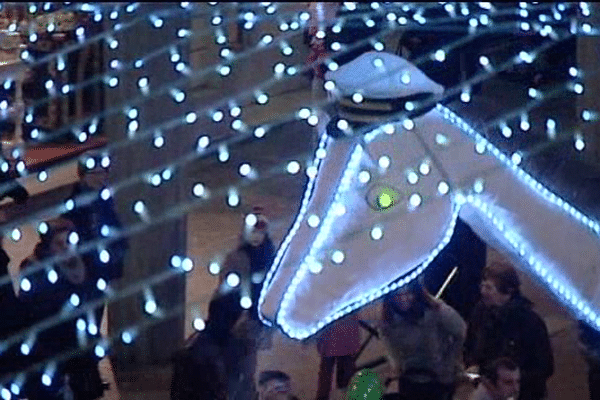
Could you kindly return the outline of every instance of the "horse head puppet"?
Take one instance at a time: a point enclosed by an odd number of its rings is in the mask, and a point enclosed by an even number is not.
[[[552,192],[519,167],[519,158],[505,155],[454,112],[435,101],[445,90],[407,61],[393,54],[369,51],[325,77],[336,85],[337,111],[324,129],[299,214],[281,246],[265,281],[259,302],[259,309],[264,322],[276,322],[288,336],[300,339],[309,337],[331,322],[417,278],[449,241],[459,215],[485,242],[506,251],[517,266],[534,274],[566,305],[596,328],[600,326],[599,303],[600,225]]]

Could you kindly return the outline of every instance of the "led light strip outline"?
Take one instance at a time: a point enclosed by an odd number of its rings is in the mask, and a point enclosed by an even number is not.
[[[596,329],[600,329],[600,317],[575,289],[553,277],[546,267],[542,267],[542,262],[532,254],[527,254],[526,247],[533,247],[512,230],[506,230],[506,223],[493,215],[490,210],[493,206],[483,201],[480,196],[469,195],[465,197],[462,193],[455,193],[452,200],[454,210],[452,220],[445,237],[435,250],[431,252],[425,263],[413,270],[409,277],[400,280],[400,285],[395,282],[378,289],[372,289],[360,299],[348,305],[343,306],[312,327],[301,329],[295,329],[286,320],[287,311],[294,298],[298,286],[307,273],[316,251],[318,251],[336,216],[335,208],[338,200],[349,188],[350,180],[355,173],[362,154],[362,147],[358,144],[344,173],[340,185],[321,228],[309,252],[286,290],[277,315],[277,321],[285,333],[295,339],[304,339],[314,334],[326,325],[385,294],[400,287],[414,279],[423,271],[447,244],[452,236],[460,208],[466,203],[472,204],[481,211],[483,216],[489,219],[519,253],[549,290],[576,314],[582,314]],[[475,140],[477,153],[489,152],[516,174],[517,178],[528,184],[533,190],[545,200],[558,207],[596,234],[600,236],[600,225],[591,218],[582,213],[538,182],[475,130],[465,121],[443,105],[437,104],[436,109],[443,117],[470,137]],[[296,231],[292,230],[286,239],[286,249]],[[377,128],[375,135],[382,134],[381,129]]]
[[[272,323],[262,315],[261,308],[264,302],[266,294],[278,269],[277,267],[283,256],[305,217],[312,194],[322,159],[319,155],[324,150],[331,139],[329,137],[325,131],[321,136],[318,148],[315,153],[315,157],[311,166],[317,171],[309,176],[309,181],[306,188],[303,199],[301,209],[293,225],[279,249],[274,260],[273,265],[268,272],[264,281],[259,298],[257,307],[260,320],[268,326],[272,326]]]

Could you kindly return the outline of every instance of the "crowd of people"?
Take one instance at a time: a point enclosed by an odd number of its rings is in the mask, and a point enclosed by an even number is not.
[[[27,339],[2,352],[0,359],[1,374],[27,372],[19,388],[11,387],[14,398],[25,398],[31,400],[52,400],[56,399],[93,400],[101,398],[108,385],[102,381],[97,365],[103,354],[96,354],[94,344],[100,340],[100,326],[104,310],[104,293],[102,289],[112,281],[122,276],[124,257],[128,246],[125,239],[111,241],[104,248],[109,257],[101,256],[97,248],[80,254],[76,250],[77,242],[92,242],[103,238],[102,229],[118,230],[121,226],[112,199],[102,200],[97,193],[106,183],[108,171],[102,167],[98,158],[94,168],[88,168],[82,162],[78,166],[79,181],[73,188],[72,199],[81,199],[88,194],[92,194],[89,202],[75,200],[77,206],[73,210],[40,225],[40,238],[31,255],[20,263],[21,285],[17,295],[11,285],[6,283],[2,287],[0,308],[3,316],[0,337],[6,339],[15,334],[25,334]],[[5,279],[9,276],[8,265],[10,261],[8,254],[1,248],[0,255],[0,272]],[[67,312],[85,304],[90,304],[90,310],[84,315],[72,315]],[[44,368],[36,368],[44,364],[50,365]]]

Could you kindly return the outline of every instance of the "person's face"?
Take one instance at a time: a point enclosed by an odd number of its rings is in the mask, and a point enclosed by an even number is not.
[[[504,294],[499,291],[494,281],[490,279],[486,279],[481,282],[480,288],[481,298],[483,303],[487,306],[501,306],[507,302],[510,298],[510,294]]]
[[[81,284],[86,279],[84,263],[78,258],[74,257],[59,263],[59,267],[62,274],[66,277],[68,281],[74,284]],[[72,246],[68,241],[69,231],[57,233],[52,239],[49,246],[50,251],[53,256],[60,255],[72,250]]]
[[[491,391],[495,400],[507,400],[511,398],[515,400],[518,396],[520,388],[520,373],[518,369],[511,371],[505,368],[499,368],[498,373],[498,377],[497,381],[495,385],[491,385]]]
[[[56,255],[67,252],[71,247],[68,241],[68,237],[71,232],[65,231],[64,232],[60,232],[54,235],[51,240],[49,245],[49,249],[52,255]]]
[[[395,300],[396,304],[401,311],[406,312],[411,308],[413,304],[415,299],[415,295],[410,291],[406,290],[400,290],[397,294],[395,298]]]
[[[106,186],[108,179],[108,171],[99,168],[94,170],[86,172],[83,178],[84,183],[88,186],[93,189],[98,190]]]
[[[291,392],[291,386],[289,381],[279,380],[274,379],[266,383],[261,391],[260,395],[259,400],[288,400]]]
[[[266,236],[266,232],[263,230],[252,228],[247,228],[245,232],[245,239],[247,243],[254,247],[256,247],[260,245],[264,241]]]

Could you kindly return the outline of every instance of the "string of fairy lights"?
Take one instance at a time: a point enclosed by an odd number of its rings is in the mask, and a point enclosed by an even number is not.
[[[201,136],[198,140],[197,146],[190,151],[187,155],[183,155],[175,161],[171,161],[166,165],[139,174],[115,183],[112,187],[95,194],[72,199],[74,203],[60,204],[29,216],[5,223],[0,228],[5,234],[9,234],[13,239],[19,236],[15,231],[15,227],[34,222],[38,222],[46,218],[59,215],[73,206],[83,206],[89,204],[99,194],[103,199],[112,196],[123,188],[138,182],[146,181],[152,185],[157,181],[152,179],[158,171],[183,165],[198,159],[218,154],[225,148],[234,146],[244,141],[263,138],[269,129],[284,122],[299,119],[305,119],[310,126],[317,126],[318,118],[310,108],[303,107],[287,115],[278,114],[276,120],[259,127],[239,129],[234,136],[211,143],[211,139],[207,136]],[[166,131],[165,126],[172,126],[180,124],[193,123],[197,120],[197,114],[201,112],[208,113],[213,120],[219,115],[224,115],[218,108],[235,100],[235,104],[242,104],[243,100],[251,99],[264,106],[267,102],[258,101],[260,96],[255,96],[258,91],[266,96],[266,90],[276,83],[311,69],[315,65],[301,65],[295,67],[294,73],[286,76],[280,72],[270,79],[260,83],[251,89],[232,95],[227,94],[227,98],[207,107],[206,106],[194,111],[195,117],[190,113],[176,117],[158,127],[149,127],[144,130],[128,136],[122,140],[108,145],[102,152],[108,156],[115,148],[126,146],[131,143],[151,137],[157,149],[162,147],[157,144],[155,133],[157,129],[164,133]],[[107,286],[103,286],[107,294],[107,298],[100,300],[96,303],[85,304],[74,308],[69,314],[50,318],[33,327],[27,331],[18,333],[3,342],[3,346],[30,340],[32,334],[50,326],[57,324],[66,319],[82,315],[105,301],[112,302],[125,297],[148,291],[155,285],[176,274],[188,272],[194,267],[190,259],[183,256],[175,255],[171,261],[171,268],[162,274],[152,276],[116,291]],[[146,229],[151,225],[157,224],[173,218],[178,218],[216,198],[226,198],[230,206],[240,203],[231,200],[232,197],[230,187],[221,187],[209,188],[198,182],[191,189],[191,193],[197,198],[167,210],[160,214],[153,214],[150,220],[144,220],[126,227],[123,231],[109,235],[105,238],[88,243],[79,243],[76,251],[79,255],[95,248],[103,248],[111,242],[123,237],[127,237]],[[117,333],[110,338],[101,338],[98,342],[89,344],[88,347],[93,346],[98,356],[105,354],[112,341],[119,340],[125,343],[131,343],[135,336],[134,331],[140,331],[158,322],[164,317],[185,311],[183,305],[173,310],[162,310],[164,314],[158,317],[157,310],[161,308],[147,300],[145,304],[146,312],[156,318],[141,322],[139,325]],[[144,94],[129,100],[128,104],[118,105],[108,110],[104,110],[102,114],[113,112],[122,112],[125,107],[130,117],[136,113],[130,113],[137,101],[141,101],[177,89],[183,91],[182,85],[194,78],[212,73],[217,69],[220,73],[223,65],[219,64],[199,71],[191,71],[183,77],[181,82],[150,90]],[[297,34],[293,32],[273,38],[268,43],[237,54],[227,59],[227,63],[232,65],[243,57],[250,57],[284,42]],[[259,179],[263,179],[282,174],[298,174],[301,170],[300,162],[294,161],[285,161],[268,171],[258,174]],[[88,38],[66,49],[48,56],[57,59],[66,53],[86,45],[92,40],[104,39],[117,32],[123,32],[126,28],[134,29],[134,25],[131,21],[108,33],[103,33],[93,38]],[[511,59],[501,66],[490,68],[466,82],[464,86],[469,86],[487,79],[494,74],[515,64],[517,60]],[[105,83],[107,76],[111,77],[128,69],[122,66],[131,64],[121,62],[120,67],[114,72],[96,77],[75,86],[71,86],[69,92],[83,89],[86,85],[101,81]],[[59,255],[31,268],[32,273],[69,257],[65,255]],[[179,37],[175,43],[181,45],[194,38],[207,33],[206,31],[198,32],[188,32],[183,37]],[[409,20],[404,26],[396,19],[396,24],[390,28],[382,30],[377,36],[410,26]],[[173,62],[172,44],[152,53],[153,58],[168,52]],[[512,114],[519,115],[524,111],[528,111],[542,99],[536,96],[529,104]],[[31,369],[45,369],[49,364],[56,363],[59,359],[51,359],[32,367]],[[254,181],[246,178],[247,172],[241,178],[236,187],[240,188],[246,185],[252,185]],[[375,38],[367,38],[352,46],[347,47],[346,52],[370,41]],[[449,89],[448,95],[464,92],[463,86]],[[437,59],[444,58],[436,51],[423,57],[423,60],[432,57]],[[500,118],[487,125],[496,127],[508,118]],[[589,30],[583,26],[575,34],[591,34]],[[310,106],[314,109],[327,105],[327,100]],[[149,15],[137,17],[136,22],[148,21]],[[260,7],[266,10],[274,3],[261,3]],[[11,386],[9,390],[16,394],[20,388]],[[300,12],[296,21],[306,21]],[[527,62],[528,58],[526,54],[520,58],[521,62]],[[135,203],[132,208],[143,213],[143,208],[137,207]],[[39,106],[50,100],[46,98],[34,106]],[[100,115],[96,115],[84,122],[90,123]],[[3,389],[0,395],[5,398],[8,389]],[[328,65],[331,70],[337,67],[329,61]],[[4,279],[0,284],[10,284],[9,279]],[[81,126],[83,122],[78,120],[73,126]],[[14,378],[9,377],[3,381],[7,384]],[[571,89],[577,92],[578,86],[570,85]],[[209,6],[217,9],[222,6],[213,4]],[[59,132],[72,129],[73,127],[62,128]],[[137,11],[139,7],[131,7],[131,12]],[[452,51],[452,44],[444,52]],[[10,185],[2,185],[0,189],[6,189]],[[161,24],[154,18],[152,24]],[[41,59],[33,62],[44,62],[49,60]],[[96,13],[102,6],[96,6]],[[480,32],[475,31],[470,34],[475,35]],[[58,96],[69,94],[60,92]],[[26,175],[27,171],[21,170],[22,174]],[[26,148],[21,148],[21,155]],[[588,9],[581,5],[580,9]],[[162,14],[160,18],[168,18]],[[299,22],[298,29],[303,26]],[[38,226],[43,229],[43,223]],[[81,4],[78,9],[83,10]],[[545,48],[537,49],[541,52]],[[142,62],[139,68],[144,67]],[[191,8],[191,3],[186,6]],[[276,10],[271,14],[276,15]],[[258,25],[256,20],[253,25]],[[222,17],[225,23],[226,18]],[[181,7],[185,9],[183,3]]]

